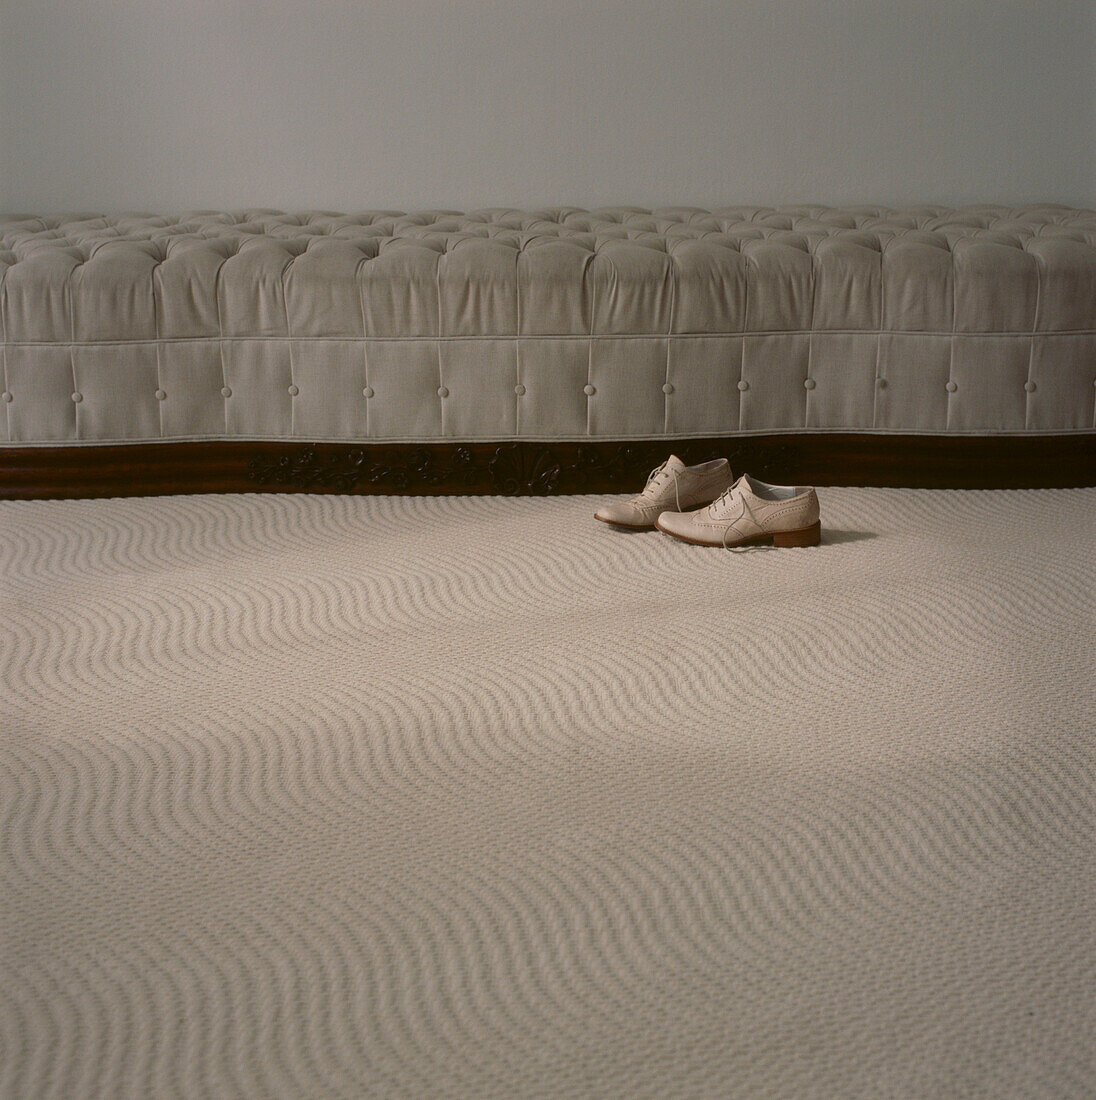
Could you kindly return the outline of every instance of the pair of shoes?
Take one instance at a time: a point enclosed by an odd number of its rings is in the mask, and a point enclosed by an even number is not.
[[[813,488],[802,486],[780,486],[767,484],[744,474],[736,480],[725,458],[689,467],[674,455],[653,470],[643,491],[629,501],[604,506],[595,513],[595,518],[614,525],[636,529],[655,529],[687,543],[728,548],[766,543],[779,547],[801,547],[818,545],[822,539],[817,496]]]

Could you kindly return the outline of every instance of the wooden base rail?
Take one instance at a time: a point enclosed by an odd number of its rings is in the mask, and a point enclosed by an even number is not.
[[[1024,488],[1096,486],[1096,434],[1025,437],[888,436],[861,434],[803,434],[681,440],[559,442],[493,442],[410,444],[222,441],[44,447],[0,447],[0,499],[76,498],[234,492],[292,492],[533,495],[638,491],[650,469],[675,452],[689,464],[725,455],[736,472],[744,471],[774,483],[942,488]]]

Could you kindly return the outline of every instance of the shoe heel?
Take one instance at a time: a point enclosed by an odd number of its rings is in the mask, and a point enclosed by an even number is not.
[[[806,547],[819,545],[821,541],[821,526],[819,521],[809,527],[799,530],[773,533],[773,542],[775,547]]]

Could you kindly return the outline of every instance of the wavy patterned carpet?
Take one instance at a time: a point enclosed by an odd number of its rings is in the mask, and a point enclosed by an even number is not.
[[[3,605],[0,956],[0,1094],[4,1097],[250,1097],[1091,1096],[1096,1061],[1096,490],[975,493],[822,489],[826,543],[817,549],[723,553],[594,524],[591,499],[391,498],[232,496],[0,504]]]

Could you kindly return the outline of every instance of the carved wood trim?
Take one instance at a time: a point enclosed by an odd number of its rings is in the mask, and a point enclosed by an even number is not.
[[[690,463],[725,455],[735,471],[746,471],[776,483],[957,488],[1096,486],[1096,434],[1042,437],[967,437],[801,434],[683,440],[402,444],[370,443],[199,442],[36,448],[0,448],[0,499],[150,495],[203,492],[292,491],[348,493],[479,494],[532,495],[631,491],[641,486],[648,471],[674,452]]]

